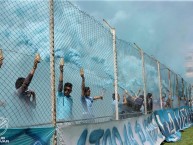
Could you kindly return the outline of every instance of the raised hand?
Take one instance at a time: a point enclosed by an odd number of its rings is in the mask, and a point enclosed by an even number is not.
[[[38,63],[39,63],[41,58],[40,56],[41,55],[37,53],[35,56],[35,60],[34,61]]]
[[[84,71],[82,67],[80,70],[80,76],[83,77],[84,77]]]
[[[60,71],[63,72],[64,62],[64,58],[61,58],[60,61]]]
[[[0,51],[0,60],[3,60],[3,52],[1,48]]]
[[[40,63],[40,59],[41,59],[40,55],[38,53],[35,55],[34,62],[34,67],[32,68],[36,69],[37,68],[37,64]]]

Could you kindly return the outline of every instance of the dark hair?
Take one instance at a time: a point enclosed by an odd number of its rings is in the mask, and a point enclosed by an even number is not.
[[[144,95],[140,95],[139,98],[144,99]]]
[[[91,89],[89,87],[85,87],[84,92],[85,93],[89,90]]]
[[[65,83],[64,88],[67,87],[73,88],[71,87],[74,86],[70,83],[69,82]]]
[[[166,93],[162,93],[162,98],[166,98]]]
[[[147,98],[150,98],[152,95],[152,93],[148,93],[147,96]]]
[[[20,88],[25,80],[25,78],[21,77],[20,77],[16,80],[15,84],[15,88],[18,89]]]

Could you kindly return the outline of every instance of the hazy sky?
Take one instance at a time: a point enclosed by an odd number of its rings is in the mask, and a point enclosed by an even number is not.
[[[95,17],[98,21],[102,22],[103,18],[107,20],[109,24],[116,28],[116,33],[119,38],[125,40],[129,42],[134,42],[138,44],[143,50],[149,54],[154,56],[163,63],[179,74],[185,76],[184,59],[187,50],[193,50],[193,1],[188,1],[184,2],[180,1],[136,1],[138,2],[130,1],[72,1],[72,3],[78,6],[82,10],[86,12],[90,15]]]

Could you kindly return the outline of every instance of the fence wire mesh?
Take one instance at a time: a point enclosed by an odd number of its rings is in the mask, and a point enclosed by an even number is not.
[[[184,106],[185,102],[184,104],[184,81],[182,77],[178,75],[178,92],[179,102],[179,106]]]
[[[120,105],[120,112],[125,113],[127,117],[139,115],[143,113],[144,113],[144,104],[143,87],[144,89],[143,83],[142,64],[141,55],[140,51],[132,46],[131,44],[122,40],[117,40],[117,48],[118,76],[118,83],[120,96],[126,97],[126,103],[124,103],[124,98],[121,97],[120,102],[123,105]]]
[[[159,85],[158,70],[158,66],[157,61],[153,58],[146,54],[144,54],[145,66],[146,85],[146,88],[147,94],[149,93],[153,100],[153,108],[149,107],[151,108],[148,109],[147,107],[147,111],[150,112],[153,110],[157,110],[161,108],[160,95]]]
[[[179,104],[178,101],[178,94],[177,90],[178,90],[176,74],[172,71],[170,71],[171,86],[171,94],[172,98],[171,96],[172,102],[172,108],[177,108]]]
[[[189,84],[188,91],[189,102],[189,106],[191,106],[192,100],[192,93],[191,95],[192,89],[191,84]]]
[[[74,89],[73,90],[70,95],[73,101],[73,105],[72,110],[73,117],[64,121],[77,120],[82,120],[90,118],[108,117],[113,115],[112,106],[111,107],[113,89],[114,89],[113,83],[114,79],[113,66],[113,57],[112,40],[112,36],[109,30],[99,23],[93,18],[80,10],[70,3],[68,2],[58,1],[60,2],[55,2],[55,36],[56,34],[55,43],[55,53],[57,57],[55,67],[56,65],[56,79],[59,79],[60,74],[60,58],[64,58],[63,85],[67,82],[71,83],[74,86],[70,89]],[[85,87],[89,87],[90,93],[89,95],[82,91],[82,78],[80,75],[80,71],[81,67],[84,71]],[[57,108],[58,122],[61,118],[59,114],[61,114],[60,111],[64,111],[65,104],[61,105],[60,101],[62,100],[61,97],[57,96],[58,101]],[[65,86],[62,90],[62,92],[65,93]],[[55,82],[57,83],[60,81],[58,80]],[[95,99],[90,101],[91,98]]]
[[[49,56],[49,3],[45,1],[1,1],[0,10],[0,48],[3,49],[3,58],[4,56],[3,64],[0,71],[1,78],[0,81],[1,84],[0,99],[3,104],[0,109],[0,115],[9,119],[9,128],[16,127],[25,127],[42,125],[51,124],[51,107],[50,86],[49,61],[46,61],[43,56]],[[39,52],[42,58],[36,69],[36,65],[34,61],[35,54]]]
[[[184,81],[184,99],[183,97],[184,101],[184,105],[188,105],[189,98],[188,89],[189,87],[188,82]]]
[[[161,89],[162,93],[161,91],[162,97],[162,108],[165,109],[171,108],[171,97],[170,82],[170,73],[168,69],[165,65],[161,64],[160,65],[160,73],[161,79],[162,91]]]
[[[56,114],[57,122],[75,122],[85,123],[105,121],[115,117],[114,99],[113,95],[114,91],[114,69],[113,38],[110,29],[106,27],[84,12],[80,10],[71,3],[67,1],[54,1],[54,46],[55,60]],[[49,15],[49,1],[19,1],[3,0],[0,6],[0,47],[3,53],[3,64],[0,70],[0,102],[0,115],[9,119],[9,127],[26,127],[44,125],[52,125],[52,105],[50,79],[50,65]],[[146,111],[151,112],[154,110],[161,109],[161,103],[159,86],[158,67],[157,60],[144,53],[145,72],[143,73],[143,69],[141,51],[129,43],[116,38],[118,79],[118,92],[120,96],[120,118],[131,117],[144,113],[144,106],[148,106]],[[188,100],[191,91],[189,83],[184,83],[182,78],[174,73],[170,73],[170,82],[169,84],[168,69],[161,65],[160,67],[161,83],[165,91],[170,90],[170,93],[178,98],[178,101],[173,97],[173,107],[181,106],[185,105],[184,94]],[[144,74],[146,82],[146,94],[144,94],[144,87],[143,76]],[[22,81],[14,84],[19,77],[23,77]],[[37,64],[39,55],[36,54],[40,54],[41,60]],[[132,102],[137,103],[136,107],[131,105]],[[126,99],[122,98],[126,92]],[[144,98],[148,104],[144,105]]]

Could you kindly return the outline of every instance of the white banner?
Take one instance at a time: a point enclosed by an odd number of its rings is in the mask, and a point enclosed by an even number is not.
[[[100,123],[96,123],[73,125],[61,125],[63,124],[58,125],[58,142],[63,145],[88,145],[92,144],[99,145],[160,145],[162,141],[166,138],[160,133],[160,131],[156,123],[153,115],[146,115],[138,117],[125,119],[117,121],[111,121]]]

